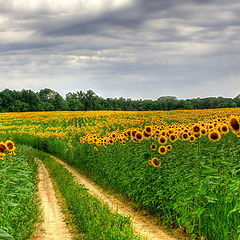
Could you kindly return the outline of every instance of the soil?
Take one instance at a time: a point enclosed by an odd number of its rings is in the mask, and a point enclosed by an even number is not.
[[[175,238],[170,236],[165,232],[161,229],[157,222],[157,219],[153,216],[144,216],[137,212],[132,209],[130,204],[126,201],[119,199],[112,195],[106,192],[94,183],[88,178],[82,174],[73,167],[69,165],[61,160],[55,157],[53,157],[56,161],[64,166],[70,172],[74,175],[79,183],[83,185],[88,189],[88,193],[92,195],[108,205],[112,212],[116,212],[122,215],[129,216],[132,221],[133,228],[136,234],[148,240],[167,240],[188,239],[186,238]]]
[[[51,179],[47,170],[41,160],[36,159],[38,166],[39,177],[38,188],[38,196],[40,200],[42,209],[42,220],[39,224],[38,229],[36,235],[31,239],[38,240],[72,240],[73,238],[67,226],[64,221],[64,215],[62,212],[55,193]]]

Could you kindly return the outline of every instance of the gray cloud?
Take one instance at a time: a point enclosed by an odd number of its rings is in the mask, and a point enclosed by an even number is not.
[[[222,0],[203,1],[197,0],[129,0],[125,5],[119,6],[112,5],[112,1],[102,0],[102,4],[95,6],[89,1],[72,1],[72,5],[57,4],[57,1],[40,0],[31,2],[20,0],[0,2],[0,80],[2,88],[11,87],[15,89],[30,88],[37,90],[44,87],[50,87],[65,94],[70,91],[92,88],[96,93],[106,97],[122,96],[136,98],[156,98],[162,95],[175,95],[181,98],[215,95],[234,97],[240,88],[239,52],[240,36],[240,22],[239,18],[240,8],[240,3],[235,0],[226,1]]]

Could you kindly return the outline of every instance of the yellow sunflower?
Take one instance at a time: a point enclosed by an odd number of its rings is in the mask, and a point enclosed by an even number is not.
[[[160,160],[156,157],[153,157],[153,158],[149,160],[149,164],[155,167],[160,167],[162,165]]]
[[[167,138],[164,136],[162,136],[158,138],[158,142],[161,144],[166,144],[167,142]]]
[[[7,148],[7,150],[12,151],[14,151],[16,148],[14,144],[11,140],[7,140],[5,143],[5,145]]]
[[[231,129],[235,134],[239,134],[240,132],[240,122],[238,117],[236,116],[232,116],[229,121],[229,124]]]
[[[219,132],[215,130],[211,131],[208,135],[210,141],[215,141],[213,142],[218,141],[221,139],[221,136]]]
[[[167,152],[167,148],[165,146],[161,146],[158,148],[158,152],[161,154],[166,154]]]

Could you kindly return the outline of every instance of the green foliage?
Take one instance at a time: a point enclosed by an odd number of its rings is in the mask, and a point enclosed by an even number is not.
[[[11,236],[5,231],[1,229],[0,230],[0,239],[3,240],[13,240],[15,239]]]
[[[7,156],[4,160],[0,160],[0,228],[5,230],[10,234],[17,240],[23,240],[28,239],[32,234],[34,230],[34,224],[37,220],[39,212],[36,201],[35,194],[36,174],[37,170],[31,152],[27,151],[27,147],[19,147],[18,145],[17,156]]]
[[[140,143],[136,143],[130,142],[124,145],[118,144],[98,147],[99,151],[93,151],[93,145],[85,144],[79,144],[77,140],[72,141],[73,147],[67,147],[67,142],[53,138],[43,139],[26,135],[18,135],[15,139],[19,141],[25,142],[33,146],[56,155],[64,159],[69,163],[79,168],[83,171],[95,181],[106,188],[112,188],[127,196],[137,203],[146,208],[157,215],[160,220],[172,226],[180,226],[186,229],[193,239],[197,239],[202,236],[210,240],[238,240],[240,231],[240,152],[239,139],[231,132],[223,136],[219,142],[210,142],[206,136],[197,141],[192,143],[179,141],[172,143],[173,147],[172,151],[163,156],[149,150],[149,141],[145,140]],[[148,165],[148,160],[154,156],[158,156],[162,163],[162,167],[156,168]]]
[[[74,93],[68,92],[64,98],[57,92],[51,89],[45,88],[36,93],[31,90],[26,90],[24,89],[20,91],[6,89],[0,92],[0,112],[15,112],[38,111],[62,111],[69,110],[73,111],[90,110],[120,110],[127,111],[125,110],[133,111],[137,110],[140,111],[163,110],[188,109],[200,109],[240,107],[240,100],[239,96],[232,98],[217,97],[197,98],[182,100],[184,99],[179,100],[174,96],[162,96],[155,100],[146,99],[134,100],[130,98],[126,99],[122,97],[118,98],[107,98],[105,99],[99,96],[92,90],[87,90],[86,92],[80,91]]]

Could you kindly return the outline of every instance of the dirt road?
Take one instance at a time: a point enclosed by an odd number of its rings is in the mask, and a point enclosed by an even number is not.
[[[68,228],[67,227],[64,221],[64,216],[58,203],[53,186],[53,185],[48,172],[41,160],[36,159],[38,166],[39,175],[38,190],[38,195],[41,202],[42,210],[42,222],[38,225],[40,225],[37,233],[32,239],[37,240],[69,240],[73,239]]]
[[[143,216],[133,210],[127,202],[121,201],[115,197],[106,193],[98,186],[85,176],[79,172],[74,168],[61,160],[55,157],[53,157],[57,162],[61,164],[73,174],[76,178],[79,183],[83,185],[87,188],[89,193],[108,205],[112,212],[116,212],[122,215],[129,216],[131,218],[134,230],[136,234],[148,240],[176,240],[175,238],[168,236],[165,232],[160,229],[159,225],[157,225],[157,221],[154,217],[148,216]]]

